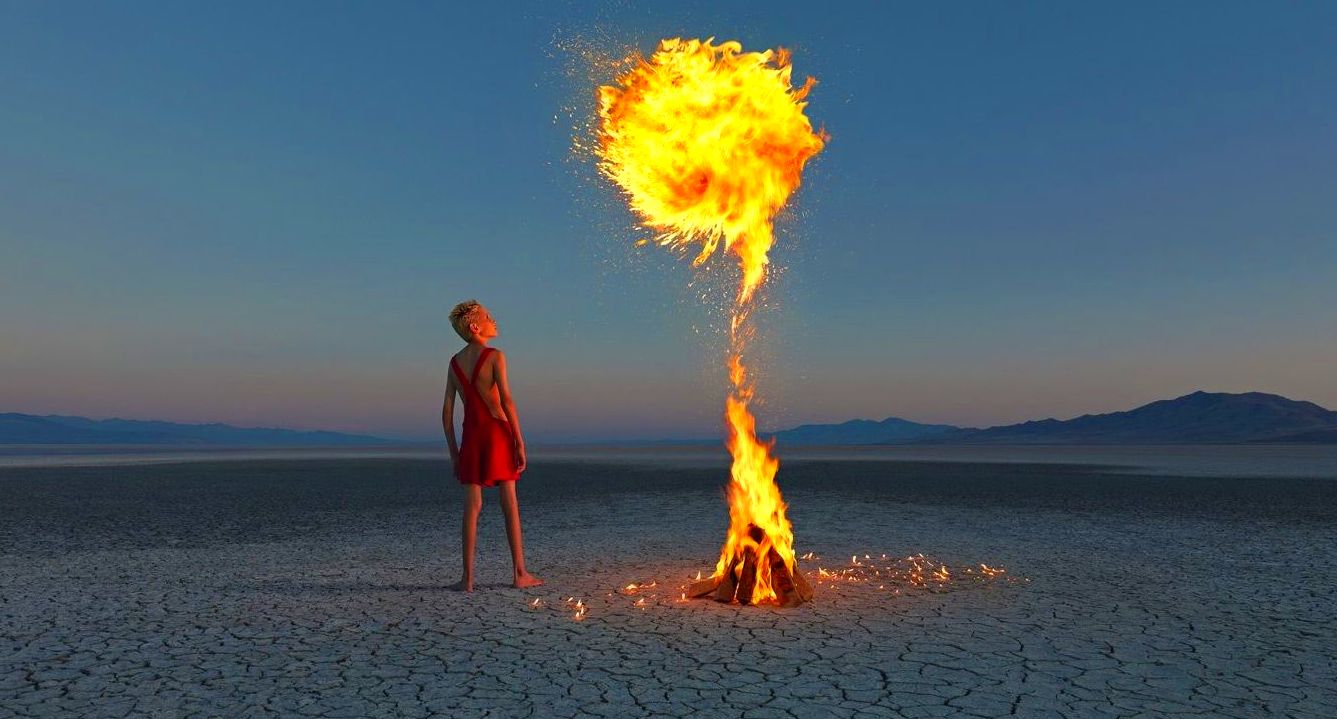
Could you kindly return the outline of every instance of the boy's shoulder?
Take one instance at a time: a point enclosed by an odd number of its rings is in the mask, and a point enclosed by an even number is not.
[[[482,358],[486,361],[495,357],[499,360],[504,357],[503,351],[499,348],[490,346],[483,351],[487,354]],[[451,359],[456,362],[463,363],[465,355],[469,348],[468,344],[452,355]]]

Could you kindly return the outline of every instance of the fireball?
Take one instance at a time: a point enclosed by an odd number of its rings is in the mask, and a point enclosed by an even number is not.
[[[599,170],[622,190],[632,210],[655,232],[658,243],[678,247],[701,243],[693,265],[701,265],[720,245],[737,256],[744,272],[738,301],[746,302],[764,279],[773,238],[772,221],[799,185],[803,165],[823,148],[824,136],[815,132],[804,112],[806,96],[815,82],[811,77],[799,88],[793,88],[787,51],[744,52],[737,41],[664,39],[649,59],[642,58],[612,86],[599,87]]]

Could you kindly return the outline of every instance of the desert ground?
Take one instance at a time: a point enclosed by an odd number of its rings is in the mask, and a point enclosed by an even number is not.
[[[727,520],[721,467],[566,459],[536,460],[519,485],[530,568],[549,583],[533,590],[513,590],[496,493],[488,493],[480,532],[479,589],[470,595],[445,588],[458,578],[458,492],[442,461],[376,458],[0,469],[0,717],[146,717],[710,716],[773,717],[1337,717],[1337,478],[1151,476],[1081,465],[812,460],[785,462],[780,471],[805,575],[816,584],[816,600],[798,608],[748,607],[680,598],[683,585],[715,562]]]

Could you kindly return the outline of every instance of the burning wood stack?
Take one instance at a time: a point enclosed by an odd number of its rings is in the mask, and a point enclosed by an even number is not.
[[[691,586],[690,596],[712,596],[720,602],[799,604],[812,599],[812,588],[797,571],[792,530],[775,477],[778,464],[770,443],[759,440],[750,406],[755,390],[743,361],[744,349],[754,330],[750,320],[754,297],[768,275],[768,253],[775,239],[773,220],[799,186],[804,165],[825,147],[826,133],[815,132],[805,110],[813,78],[794,88],[789,53],[782,49],[746,53],[739,42],[668,38],[648,58],[637,53],[627,58],[615,82],[599,87],[595,152],[600,172],[617,186],[645,228],[655,233],[652,242],[680,249],[700,246],[693,265],[703,265],[719,248],[737,257],[742,275],[730,322],[729,376],[731,391],[725,401],[732,462],[729,490],[730,528],[713,576]]]
[[[781,606],[792,607],[811,600],[814,595],[812,587],[802,575],[796,564],[791,567],[780,555],[761,528],[750,524],[747,535],[750,541],[733,557],[723,573],[694,582],[688,589],[687,596],[693,598],[712,598],[723,603],[737,602],[744,605],[756,604],[771,599]]]

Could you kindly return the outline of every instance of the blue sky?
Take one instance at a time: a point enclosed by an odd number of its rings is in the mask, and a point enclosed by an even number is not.
[[[498,317],[522,419],[532,440],[704,436],[719,432],[724,384],[719,317],[735,267],[724,257],[700,274],[661,248],[634,248],[637,231],[619,199],[569,147],[589,109],[595,78],[570,49],[651,48],[661,36],[738,38],[746,48],[791,47],[797,74],[818,77],[808,114],[832,136],[782,223],[757,353],[764,426],[894,415],[922,421],[980,425],[1119,409],[1192,391],[1272,391],[1337,408],[1337,135],[1331,127],[1337,100],[1337,5],[1247,3],[962,3],[915,6],[880,3],[542,3],[460,7],[443,3],[0,3],[0,410],[284,425],[423,437],[435,434],[447,359],[458,343],[445,319],[454,302],[476,296]]]

